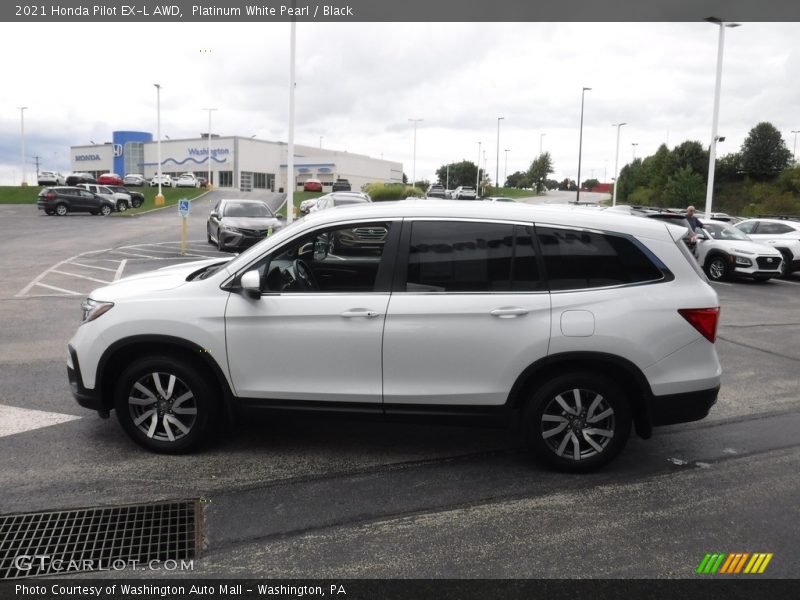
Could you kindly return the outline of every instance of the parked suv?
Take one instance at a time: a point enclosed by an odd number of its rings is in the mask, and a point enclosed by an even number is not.
[[[131,195],[127,192],[114,191],[108,186],[98,184],[84,183],[77,186],[109,200],[117,211],[122,212],[126,211],[131,205],[132,201]]]
[[[696,229],[697,243],[694,250],[698,261],[711,281],[718,281],[733,276],[742,276],[749,277],[757,281],[766,281],[771,278],[781,276],[783,269],[783,258],[780,252],[774,248],[764,244],[754,242],[740,230],[722,222],[711,220],[703,220],[704,229]]]
[[[37,201],[37,210],[44,210],[47,215],[54,215],[63,216],[71,212],[85,212],[107,216],[114,210],[114,204],[107,199],[82,188],[81,187],[46,187],[40,191]]]
[[[477,198],[476,192],[474,188],[470,186],[459,186],[454,190],[452,195],[453,199],[459,200],[464,199],[468,199],[473,200]]]
[[[427,197],[432,198],[437,198],[446,199],[445,187],[440,184],[431,184],[428,188],[426,193]]]
[[[108,185],[106,187],[116,194],[118,193],[130,196],[130,208],[139,208],[144,202],[145,198],[143,193],[141,192],[130,190],[124,186]]]
[[[333,183],[331,192],[351,191],[351,185],[348,179],[342,178],[337,178],[335,182]]]
[[[782,270],[784,275],[800,270],[800,219],[794,218],[754,218],[735,223],[735,227],[747,235],[754,241],[771,246],[780,251],[784,258]]]
[[[650,438],[653,426],[703,419],[717,399],[721,370],[714,344],[719,311],[718,297],[671,226],[661,222],[593,211],[565,211],[514,203],[460,203],[426,200],[367,204],[343,210],[323,210],[297,221],[232,259],[178,265],[126,278],[92,292],[83,304],[83,321],[69,343],[67,369],[72,390],[79,403],[106,416],[113,408],[127,435],[148,450],[175,454],[196,448],[219,419],[236,412],[289,410],[350,411],[382,418],[449,414],[521,423],[529,447],[543,463],[567,471],[585,471],[604,465],[623,449],[633,424],[639,436]],[[345,257],[328,253],[330,236],[362,227],[383,236],[383,243],[353,248]]]

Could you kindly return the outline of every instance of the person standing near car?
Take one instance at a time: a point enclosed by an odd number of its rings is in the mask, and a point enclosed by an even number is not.
[[[696,209],[692,204],[687,208],[686,215],[686,219],[689,225],[690,233],[690,242],[695,243],[697,238],[696,229],[704,229],[704,226],[697,216],[695,216]]]

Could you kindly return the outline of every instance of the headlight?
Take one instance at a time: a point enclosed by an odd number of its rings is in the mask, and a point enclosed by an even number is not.
[[[101,316],[111,309],[115,304],[111,302],[96,301],[88,297],[82,304],[81,308],[83,312],[82,317],[82,324],[90,322]]]
[[[736,265],[750,267],[748,266],[752,266],[752,261],[748,258],[743,257],[739,256],[736,256],[735,259]]]
[[[221,224],[219,229],[230,232],[237,233],[240,231],[236,228],[226,224]]]

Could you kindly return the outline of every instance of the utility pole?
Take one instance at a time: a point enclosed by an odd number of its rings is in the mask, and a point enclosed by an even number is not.
[[[32,158],[34,159],[36,168],[37,184],[38,184],[39,175],[40,159],[44,157],[42,157],[38,155],[34,155]]]

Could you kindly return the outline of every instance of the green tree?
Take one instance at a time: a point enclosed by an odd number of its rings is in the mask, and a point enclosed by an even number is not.
[[[558,184],[558,189],[561,191],[577,191],[577,186],[574,180],[568,179],[570,178],[566,178]]]
[[[729,153],[717,159],[715,167],[715,185],[728,182],[740,181],[742,179],[741,158],[741,153]]]
[[[551,156],[549,152],[545,152],[540,155],[532,162],[527,174],[528,178],[535,188],[537,192],[543,191],[545,187],[545,182],[549,174],[554,172],[554,170]]]
[[[586,189],[591,190],[595,187],[600,183],[598,179],[594,178],[591,178],[584,181],[581,186],[581,189]]]
[[[773,178],[789,165],[792,157],[778,129],[768,122],[761,122],[751,129],[741,148],[741,165],[744,172],[751,177],[758,180],[763,180]]]
[[[477,166],[473,162],[464,160],[464,161],[449,164],[449,188],[454,189],[459,186],[474,186],[477,179]],[[436,172],[437,179],[443,186],[448,182],[448,165],[442,165]]]
[[[520,188],[525,187],[519,184],[523,180],[527,181],[527,174],[520,171],[516,171],[507,177],[505,184],[506,187]]]
[[[683,207],[698,203],[705,197],[705,183],[700,175],[694,172],[691,167],[687,165],[678,170],[675,174],[670,177],[664,190],[663,198],[667,205],[684,208]]]
[[[674,167],[670,175],[687,166],[691,167],[693,172],[700,175],[705,182],[708,169],[709,156],[708,152],[699,141],[685,141],[672,151],[672,155],[674,162]]]

